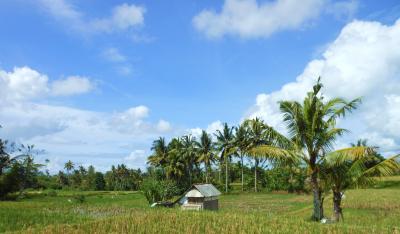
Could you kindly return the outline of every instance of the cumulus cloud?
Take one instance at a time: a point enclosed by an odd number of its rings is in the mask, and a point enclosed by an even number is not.
[[[129,167],[140,168],[144,169],[144,163],[147,159],[146,151],[144,150],[133,150],[129,155],[124,158],[125,161]]]
[[[269,1],[261,3],[255,0],[225,0],[221,12],[217,12],[214,10],[203,10],[193,18],[193,23],[196,29],[203,33],[210,38],[218,38],[227,35],[236,35],[245,38],[267,37],[278,31],[296,29],[302,26],[307,22],[315,18],[319,15],[325,0],[303,0],[300,5],[297,0],[281,0]]]
[[[83,33],[107,33],[118,32],[136,28],[144,24],[144,15],[146,11],[145,7],[125,3],[114,7],[112,10],[111,16],[103,18],[92,18],[86,17],[84,13],[80,11],[72,4],[67,0],[40,0],[36,3],[54,18],[64,24],[71,29]]]
[[[362,137],[370,136],[372,143],[380,145],[383,151],[390,151],[395,148],[399,149],[400,139],[400,92],[400,19],[393,25],[384,25],[378,22],[356,21],[347,24],[342,30],[340,34],[327,48],[320,59],[310,61],[302,73],[297,77],[295,82],[288,83],[279,90],[268,94],[257,94],[256,103],[249,110],[245,117],[252,118],[256,116],[262,117],[270,124],[281,130],[285,129],[281,121],[282,117],[279,111],[277,102],[281,100],[301,100],[314,83],[318,76],[321,76],[325,87],[323,91],[327,97],[334,97],[338,96],[350,99],[362,97],[364,102],[359,109],[340,124],[352,130],[352,140]]]
[[[52,95],[59,96],[64,96],[75,95],[89,92],[90,91],[94,88],[94,84],[90,81],[90,79],[86,77],[74,76],[70,76],[65,79],[59,80],[55,80],[51,85],[51,91]]]
[[[212,135],[214,138],[214,134],[215,132],[216,134],[217,130],[222,130],[223,128],[223,123],[220,121],[218,120],[211,123],[204,129],[207,133]],[[188,128],[187,133],[192,135],[198,138],[201,136],[203,129],[198,127],[196,128],[189,129]]]
[[[0,96],[1,98],[0,103],[29,100],[46,97],[50,95],[57,96],[63,96],[80,94],[88,92],[93,89],[95,85],[91,82],[89,78],[77,76],[71,76],[64,79],[55,80],[50,83],[48,76],[28,67],[16,67],[11,71],[0,70]]]
[[[109,165],[124,162],[124,156],[135,148],[149,148],[151,140],[161,135],[168,135],[172,130],[171,124],[165,120],[161,120],[154,122],[148,120],[150,111],[148,107],[143,105],[132,107],[122,111],[114,112],[101,112],[91,111],[59,105],[51,105],[38,102],[38,99],[47,101],[56,96],[74,95],[89,91],[94,87],[88,78],[73,76],[58,80],[52,81],[45,75],[28,67],[16,68],[9,72],[0,69],[0,123],[3,127],[0,131],[0,138],[30,144],[35,144],[38,148],[46,150],[47,154],[38,159],[49,158],[52,164],[49,168],[53,173],[62,168],[60,161],[70,159],[82,165],[90,161],[100,169],[107,169]],[[145,160],[141,159],[142,165],[145,165]]]

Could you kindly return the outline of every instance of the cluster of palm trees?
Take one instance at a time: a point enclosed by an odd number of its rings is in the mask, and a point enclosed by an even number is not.
[[[257,146],[265,144],[280,146],[275,139],[279,134],[266,124],[259,117],[251,120],[247,120],[237,127],[231,127],[226,123],[224,123],[222,129],[217,131],[212,135],[203,130],[198,139],[192,135],[188,135],[178,138],[174,138],[167,144],[164,138],[161,137],[153,142],[152,149],[153,153],[148,159],[148,163],[152,166],[162,168],[165,174],[168,179],[179,179],[187,176],[190,185],[192,183],[194,174],[204,169],[204,179],[207,184],[210,180],[210,174],[213,165],[219,166],[219,181],[221,181],[221,176],[223,169],[225,172],[225,191],[228,192],[229,182],[229,168],[234,157],[238,158],[241,163],[241,178],[242,190],[244,190],[244,176],[243,167],[245,157],[249,157],[249,151]],[[257,192],[257,169],[260,162],[266,160],[266,158],[254,157],[254,188]]]
[[[229,164],[233,157],[238,157],[243,165],[243,159],[248,156],[253,158],[255,166],[254,171],[255,191],[257,191],[257,167],[261,160],[268,160],[279,166],[281,164],[285,166],[302,166],[308,168],[309,180],[313,196],[313,210],[312,219],[319,222],[324,216],[323,202],[325,192],[331,190],[333,195],[334,213],[334,219],[339,220],[343,215],[341,205],[342,194],[347,188],[372,183],[376,177],[389,175],[399,171],[400,165],[397,160],[399,155],[383,160],[377,158],[376,148],[360,144],[343,149],[335,150],[335,140],[348,131],[337,126],[337,120],[344,117],[357,108],[362,100],[358,98],[349,102],[340,98],[325,100],[321,92],[323,86],[318,79],[312,90],[308,92],[302,103],[295,101],[281,101],[279,105],[288,131],[287,135],[281,134],[258,118],[244,121],[239,127],[230,127],[226,124],[214,134],[216,139],[214,144],[211,136],[203,131],[198,142],[193,136],[185,136],[181,138],[175,138],[167,145],[163,138],[156,140],[152,148],[154,154],[149,157],[149,164],[162,167],[168,177],[189,175],[191,181],[194,167],[198,169],[200,162],[204,164],[206,178],[208,182],[208,173],[213,163],[218,162],[219,168],[225,167],[225,190],[228,191],[228,176]],[[243,172],[242,174],[242,189],[243,187]]]

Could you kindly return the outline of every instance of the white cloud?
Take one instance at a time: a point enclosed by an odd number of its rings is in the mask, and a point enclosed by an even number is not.
[[[288,83],[279,90],[268,94],[259,94],[254,105],[244,117],[251,117],[259,116],[278,129],[283,130],[282,117],[279,111],[277,102],[281,100],[301,100],[314,83],[317,77],[321,76],[325,87],[323,91],[327,97],[334,97],[338,96],[350,99],[363,96],[363,105],[354,113],[340,123],[352,130],[351,139],[353,141],[360,137],[371,136],[376,143],[380,143],[383,151],[392,150],[400,145],[400,67],[400,19],[394,25],[388,26],[377,22],[355,21],[345,26],[336,40],[329,45],[320,59],[310,61],[301,75],[297,77],[295,82]],[[383,142],[378,142],[378,136]]]
[[[52,95],[57,96],[64,96],[75,95],[89,92],[90,91],[94,88],[94,84],[89,80],[89,78],[77,76],[70,76],[65,79],[61,80],[55,80],[51,85],[51,91]]]
[[[0,96],[1,98],[0,103],[5,103],[13,101],[20,101],[29,100],[46,97],[50,95],[57,96],[75,95],[88,92],[93,89],[94,85],[87,77],[71,76],[65,79],[57,80],[50,82],[48,76],[30,68],[25,66],[26,67],[15,67],[12,71],[8,72],[4,70],[0,70]]]
[[[145,168],[145,164],[142,162],[146,162],[147,160],[146,150],[133,150],[129,155],[124,158],[125,161],[129,167],[137,168],[141,168],[143,169]]]
[[[23,100],[28,99],[35,98],[46,95],[48,92],[48,77],[38,72],[27,67],[15,67],[11,73],[0,69],[0,94],[2,102],[9,100]]]
[[[221,121],[217,120],[209,124],[204,130],[213,137],[215,132],[216,134],[217,130],[221,130],[223,129],[223,125]],[[203,129],[197,127],[197,128],[188,129],[186,132],[198,138],[201,136]]]
[[[203,10],[193,18],[193,23],[196,29],[205,33],[208,38],[219,38],[225,35],[237,35],[243,38],[248,38],[267,37],[276,32],[286,30],[297,29],[302,26],[307,22],[317,17],[320,13],[325,1],[323,0],[304,0],[300,3],[296,0],[277,0],[260,3],[255,0],[225,0],[221,12],[218,13],[213,10]]]
[[[85,14],[80,11],[67,0],[40,0],[36,2],[49,14],[54,18],[64,24],[71,29],[83,33],[109,33],[128,30],[136,28],[144,24],[144,15],[146,11],[144,7],[131,4],[122,4],[114,7],[111,16],[104,18],[93,18],[85,17]]]
[[[126,61],[126,57],[120,53],[118,49],[116,48],[109,48],[105,50],[104,50],[102,54],[104,58],[112,62],[124,62]]]
[[[157,124],[157,129],[161,132],[167,132],[171,130],[171,124],[168,122],[164,120],[160,120]]]

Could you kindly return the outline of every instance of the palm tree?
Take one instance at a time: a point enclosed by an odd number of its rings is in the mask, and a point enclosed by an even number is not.
[[[321,161],[327,153],[333,150],[333,145],[336,139],[347,131],[341,128],[336,128],[336,122],[340,117],[344,117],[349,112],[356,109],[361,100],[358,98],[348,102],[340,98],[336,98],[326,101],[320,91],[323,86],[320,82],[320,77],[317,82],[313,87],[313,90],[307,94],[302,104],[296,101],[280,101],[280,109],[283,114],[283,120],[287,125],[289,138],[285,139],[279,135],[279,141],[284,147],[265,146],[257,147],[252,153],[259,156],[269,157],[273,157],[277,159],[288,159],[300,161],[309,167],[310,174],[310,179],[313,195],[313,210],[312,219],[319,222],[323,217],[323,203],[322,190],[318,180]]]
[[[242,191],[244,191],[244,163],[243,163],[245,155],[247,152],[249,148],[249,132],[245,124],[241,124],[240,126],[236,128],[234,139],[234,144],[237,150],[237,153],[240,159],[241,163],[241,183]]]
[[[64,167],[67,171],[68,174],[70,174],[70,170],[71,172],[74,168],[74,164],[70,159],[69,161],[65,163]]]
[[[203,130],[199,140],[196,144],[198,156],[198,161],[204,163],[206,184],[207,182],[208,184],[208,174],[210,170],[211,166],[215,159],[214,158],[214,153],[215,151],[211,136],[205,131]]]
[[[196,152],[195,139],[192,135],[187,135],[182,137],[182,155],[185,161],[189,177],[189,182],[190,186],[192,184],[193,176],[193,169],[197,161],[198,161],[196,157]]]
[[[153,142],[151,149],[153,152],[153,154],[152,155],[148,157],[148,164],[149,164],[156,167],[164,167],[166,162],[168,158],[168,147],[166,143],[165,138],[161,137],[158,137],[160,138],[154,141]]]
[[[267,127],[265,123],[261,119],[257,118],[254,119],[250,120],[246,120],[244,124],[248,129],[248,148],[254,148],[258,146],[270,144],[267,140]],[[260,162],[260,158],[258,157],[254,157],[255,164],[254,165],[254,191],[257,192],[257,170]]]
[[[225,192],[228,192],[228,169],[230,156],[232,155],[234,148],[234,137],[233,132],[234,128],[233,127],[229,127],[227,123],[225,123],[224,122],[222,131],[218,129],[215,135],[217,139],[216,146],[217,149],[220,153],[221,161],[223,160],[225,164]]]
[[[178,138],[173,138],[169,144],[168,145],[168,161],[165,169],[167,178],[172,178],[176,180],[180,179],[184,174],[185,172],[186,165],[183,157],[182,156],[182,150],[183,146],[181,140]]]
[[[365,146],[357,146],[351,149],[343,149],[329,154],[324,158],[323,165],[321,170],[323,171],[322,176],[328,188],[332,190],[333,194],[333,207],[334,215],[333,219],[338,222],[340,218],[344,219],[342,211],[341,202],[344,192],[348,188],[356,186],[356,187],[369,185],[375,182],[377,177],[390,176],[400,170],[400,163],[395,160],[400,157],[400,154],[389,158],[371,166],[370,162],[379,160],[376,155],[377,155],[373,148],[369,148]]]

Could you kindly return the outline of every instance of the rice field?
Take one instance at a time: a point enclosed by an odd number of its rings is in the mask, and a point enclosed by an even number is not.
[[[31,193],[30,197],[14,202],[0,202],[0,232],[33,233],[400,233],[400,176],[385,179],[374,188],[353,190],[347,192],[343,202],[345,222],[334,224],[321,224],[308,221],[311,210],[311,196],[282,193],[234,193],[220,197],[220,210],[216,212],[184,212],[178,209],[149,208],[146,199],[138,192],[78,192],[58,192],[57,196],[45,196],[45,192],[39,192]],[[329,195],[325,200],[325,213],[329,217],[331,213],[331,204]],[[83,203],[76,199],[76,195],[85,195]]]

